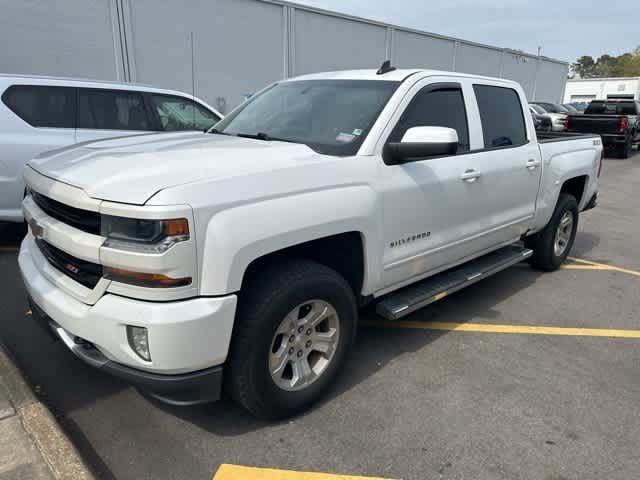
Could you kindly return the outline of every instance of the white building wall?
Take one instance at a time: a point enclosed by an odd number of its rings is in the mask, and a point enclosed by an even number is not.
[[[564,103],[578,101],[603,100],[609,97],[614,96],[618,97],[623,96],[636,99],[640,99],[640,77],[631,77],[629,78],[606,78],[569,80],[566,85],[564,99]]]
[[[191,0],[184,2],[169,0],[0,0],[0,43],[20,47],[0,49],[0,72],[43,74],[119,80],[146,83],[195,93],[224,112],[228,112],[248,95],[276,80],[300,74],[326,70],[360,68],[376,68],[387,58],[400,68],[418,67],[457,71],[513,79],[522,83],[530,99],[560,101],[566,79],[567,63],[523,53],[302,6],[279,0]]]

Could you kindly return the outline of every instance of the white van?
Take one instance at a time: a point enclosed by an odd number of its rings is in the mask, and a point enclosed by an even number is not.
[[[42,152],[81,142],[105,138],[164,131],[203,130],[210,128],[222,118],[221,114],[203,101],[182,92],[160,89],[142,85],[101,81],[0,74],[0,221],[23,221],[21,206],[25,188],[22,172],[26,162]]]

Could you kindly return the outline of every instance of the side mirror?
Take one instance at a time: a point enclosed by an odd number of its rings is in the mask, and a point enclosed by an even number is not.
[[[457,151],[459,139],[456,130],[446,127],[428,126],[410,127],[405,133],[400,142],[390,142],[387,146],[389,158],[391,164],[400,164],[436,156],[455,155]]]

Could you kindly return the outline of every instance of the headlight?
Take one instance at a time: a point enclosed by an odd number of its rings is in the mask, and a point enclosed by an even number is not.
[[[102,246],[111,248],[153,254],[163,253],[177,243],[190,239],[188,221],[184,218],[165,220],[152,220],[136,219],[105,215],[101,215],[101,235],[107,239]]]

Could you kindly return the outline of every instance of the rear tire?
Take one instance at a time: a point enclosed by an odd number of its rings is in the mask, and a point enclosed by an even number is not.
[[[627,159],[630,155],[632,150],[632,137],[629,137],[622,146],[619,147],[618,154],[619,158],[623,159]]]
[[[543,230],[525,239],[525,246],[535,251],[530,259],[531,266],[544,271],[552,271],[558,269],[568,255],[573,245],[577,230],[579,213],[577,201],[573,195],[561,193],[551,220]]]
[[[357,318],[356,302],[352,289],[340,275],[326,266],[307,260],[288,260],[267,267],[250,279],[240,295],[231,349],[226,386],[233,399],[256,417],[273,420],[287,418],[307,409],[324,395],[340,372],[355,338]],[[316,324],[319,317],[327,318]]]

